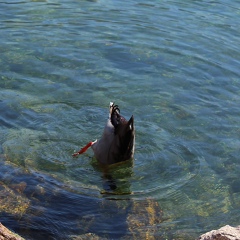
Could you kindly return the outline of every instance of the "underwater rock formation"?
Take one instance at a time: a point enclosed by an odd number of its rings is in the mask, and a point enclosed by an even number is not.
[[[0,240],[24,240],[23,238],[16,234],[12,232],[0,223]]]
[[[217,230],[213,230],[202,235],[197,239],[199,240],[239,240],[240,238],[240,226],[234,227],[232,227],[228,225],[225,226]]]

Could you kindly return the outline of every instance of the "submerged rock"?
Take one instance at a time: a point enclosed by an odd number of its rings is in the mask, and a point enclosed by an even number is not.
[[[213,230],[202,235],[197,239],[199,240],[239,240],[240,238],[240,226],[234,227],[232,227],[228,225],[225,226],[217,230]]]
[[[79,222],[79,226],[87,233],[80,235],[71,236],[71,240],[77,240],[94,239],[94,240],[119,239],[129,240],[136,239],[146,239],[150,240],[165,239],[167,238],[162,237],[161,227],[161,223],[163,220],[163,212],[157,201],[151,198],[149,198],[142,200],[120,200],[112,198],[108,200],[101,203],[101,210],[97,220],[95,215],[90,215],[82,217]],[[104,222],[106,226],[100,225],[101,230],[94,233],[94,229],[99,222]]]
[[[20,193],[18,192],[23,190],[22,189],[26,187],[26,183],[14,184],[12,189],[2,183],[0,183],[0,211],[3,212],[16,215],[21,216],[26,212],[30,205],[30,200]]]
[[[91,233],[87,233],[82,235],[76,236],[71,236],[71,240],[107,240],[107,238],[103,238],[98,236],[98,235]]]
[[[25,239],[21,237],[15,233],[12,232],[0,223],[0,240],[23,240]]]
[[[154,235],[160,232],[160,224],[163,220],[163,212],[158,202],[153,199],[149,198],[148,198],[143,201],[133,201],[132,204],[131,212],[128,213],[127,220],[128,228],[131,234],[131,235],[129,239],[135,238],[133,239],[159,239],[159,237]]]

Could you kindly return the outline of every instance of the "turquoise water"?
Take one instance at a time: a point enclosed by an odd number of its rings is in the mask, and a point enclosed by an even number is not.
[[[238,1],[152,1],[148,3],[143,1],[130,1],[120,2],[104,0],[95,1],[21,0],[0,1],[1,42],[0,47],[0,111],[0,158],[2,169],[0,176],[0,221],[27,239],[76,239],[80,237],[96,237],[114,239],[126,239],[152,237],[159,239],[193,239],[202,233],[226,225],[237,225],[240,221],[239,138],[240,104],[240,31],[239,27],[240,9]],[[111,100],[120,106],[122,114],[128,118],[133,114],[135,118],[136,132],[136,150],[134,162],[112,168],[105,174],[93,158],[91,150],[78,158],[72,158],[71,154],[90,141],[100,137],[108,114],[108,105]]]

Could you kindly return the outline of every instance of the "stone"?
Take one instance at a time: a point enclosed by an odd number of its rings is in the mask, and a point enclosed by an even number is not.
[[[200,236],[197,240],[240,240],[240,226],[234,227],[232,227],[228,225],[225,226],[217,230],[213,230],[204,234]]]
[[[0,223],[0,240],[24,240],[23,238],[16,234],[12,232]]]

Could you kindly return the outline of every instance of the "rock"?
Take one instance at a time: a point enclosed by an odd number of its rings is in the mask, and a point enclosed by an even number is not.
[[[107,240],[107,238],[103,238],[96,235],[96,234],[91,233],[87,233],[82,235],[76,236],[71,236],[71,240]]]
[[[23,238],[16,234],[12,232],[0,223],[0,240],[24,240]]]
[[[147,240],[159,239],[154,235],[162,230],[160,228],[160,224],[163,220],[163,212],[157,201],[151,198],[147,198],[143,201],[137,201],[133,200],[132,203],[131,210],[128,214],[127,219],[128,228],[132,235],[131,235],[129,239],[149,239]],[[124,239],[128,239],[126,236]]]
[[[213,230],[200,236],[198,239],[199,240],[239,240],[240,238],[240,226],[234,227],[232,227],[228,225],[225,226],[217,230]]]
[[[12,189],[6,185],[4,183],[0,182],[0,212],[3,212],[16,215],[21,216],[26,212],[30,205],[30,200],[25,197],[21,192],[26,186],[26,185],[22,183],[13,185],[13,187]]]

